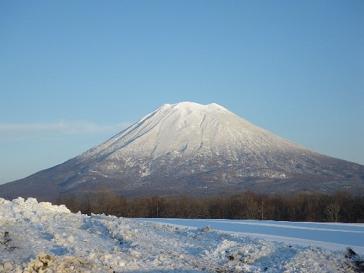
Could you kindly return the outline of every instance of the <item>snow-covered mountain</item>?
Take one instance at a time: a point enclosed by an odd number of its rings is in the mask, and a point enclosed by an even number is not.
[[[103,143],[64,163],[21,180],[0,186],[0,195],[5,197],[26,196],[36,196],[46,199],[56,196],[60,193],[109,189],[128,196],[143,195],[214,194],[250,190],[268,192],[312,191],[331,192],[342,190],[361,192],[364,188],[364,166],[315,153],[256,126],[215,103],[204,105],[191,102],[183,102],[175,104],[165,104],[128,128]]]

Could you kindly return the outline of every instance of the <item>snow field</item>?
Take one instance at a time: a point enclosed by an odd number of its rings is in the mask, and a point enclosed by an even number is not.
[[[317,247],[293,246],[286,243],[253,238],[236,233],[230,234],[216,231],[209,228],[190,228],[103,215],[86,215],[71,213],[65,206],[55,206],[48,203],[39,203],[34,199],[30,198],[26,200],[19,198],[12,201],[0,199],[0,272],[112,272],[165,272],[216,272],[220,273],[227,272],[358,272],[351,258],[346,258],[344,251],[332,251]]]
[[[358,253],[364,254],[364,224],[330,223],[304,222],[273,221],[269,220],[234,220],[212,219],[187,219],[147,218],[143,220],[154,222],[198,228],[209,226],[217,230],[225,232],[235,232],[257,238],[308,246],[317,246],[332,250],[342,250],[349,247]]]

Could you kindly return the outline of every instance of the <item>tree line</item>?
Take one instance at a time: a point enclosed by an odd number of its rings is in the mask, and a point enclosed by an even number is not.
[[[267,195],[250,192],[246,192],[230,196],[196,197],[187,196],[171,197],[159,197],[125,198],[109,191],[101,192],[62,196],[57,201],[58,204],[65,204],[68,208],[74,212],[80,211],[87,214],[94,213],[98,214],[103,213],[111,215],[126,217],[149,217],[172,218],[204,218],[227,219],[262,219],[296,221],[314,221],[345,222],[360,223],[364,222],[364,197],[360,196],[355,196],[342,192],[337,193],[334,195],[328,195],[317,193],[299,193],[292,195]]]

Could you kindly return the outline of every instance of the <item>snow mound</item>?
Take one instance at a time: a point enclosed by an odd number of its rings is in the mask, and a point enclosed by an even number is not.
[[[209,228],[195,229],[103,215],[84,215],[80,213],[72,213],[64,206],[55,206],[49,203],[43,203],[31,198],[26,200],[19,198],[12,201],[0,199],[0,272],[142,272],[356,272],[357,268],[352,258],[345,257],[344,251],[329,251],[318,248],[293,246],[282,243],[260,240],[236,234],[222,233]]]

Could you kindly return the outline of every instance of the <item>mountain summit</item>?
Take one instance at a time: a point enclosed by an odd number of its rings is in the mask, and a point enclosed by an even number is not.
[[[61,194],[103,190],[109,189],[126,196],[195,194],[199,195],[229,193],[247,190],[271,193],[286,193],[300,191],[317,191],[330,193],[340,190],[356,192],[364,190],[364,166],[315,153],[256,126],[219,105],[214,103],[206,105],[190,102],[183,102],[175,104],[165,104],[128,128],[103,143],[64,163],[17,181],[0,186],[0,196],[10,197],[23,196],[33,196],[47,200],[55,199]]]
[[[103,159],[103,170],[115,169],[118,173],[124,164],[135,166],[140,159],[148,160],[139,166],[139,175],[152,172],[152,162],[156,160],[167,160],[183,159],[188,161],[200,159],[217,162],[220,157],[222,166],[224,161],[237,162],[248,161],[265,158],[264,154],[268,151],[275,152],[299,147],[264,130],[257,127],[229,111],[225,108],[215,103],[205,105],[189,102],[184,102],[176,104],[165,104],[136,123],[104,143],[79,156],[81,160]],[[203,171],[204,166],[187,166],[191,173]],[[187,162],[181,162],[182,166]],[[114,165],[115,160],[119,163]]]

